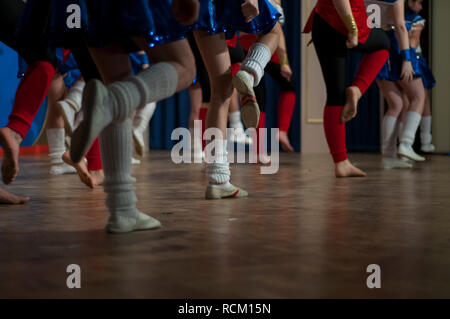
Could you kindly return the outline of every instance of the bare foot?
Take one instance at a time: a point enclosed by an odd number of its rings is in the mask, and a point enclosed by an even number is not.
[[[8,192],[2,189],[0,189],[0,204],[7,205],[14,205],[23,204],[29,201],[30,198],[28,197],[21,197]]]
[[[63,155],[62,157],[63,161],[69,165],[73,166],[77,171],[79,177],[82,182],[86,185],[91,188],[93,188],[96,186],[93,178],[89,172],[86,164],[84,158],[78,163],[74,163],[70,158],[70,152],[66,151]]]
[[[94,186],[98,186],[102,184],[104,180],[104,174],[103,170],[91,170],[89,172],[92,178]]]
[[[344,123],[351,120],[352,119],[356,116],[357,112],[357,108],[358,102],[362,95],[360,89],[355,86],[351,86],[346,89],[345,94],[346,92],[346,103],[342,111],[341,116],[341,122]]]
[[[20,144],[23,139],[19,134],[7,127],[5,127],[0,129],[0,144],[4,151],[3,161],[2,166],[2,171],[3,181],[6,185],[12,183],[15,179],[19,171],[19,161],[18,163]]]
[[[354,177],[364,177],[367,175],[363,171],[351,164],[349,160],[346,160],[335,164],[335,174],[337,178]]]
[[[281,144],[283,150],[289,152],[294,152],[294,150],[291,144],[290,143],[289,138],[286,132],[280,131],[279,130],[278,138]]]

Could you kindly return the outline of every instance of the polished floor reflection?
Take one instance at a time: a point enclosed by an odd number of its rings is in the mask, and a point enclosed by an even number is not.
[[[30,156],[22,158],[20,177],[8,190],[32,196],[32,201],[24,206],[0,207],[0,297],[166,298],[333,298],[450,297],[450,157],[432,155],[427,163],[418,165],[412,170],[383,170],[379,155],[353,154],[351,159],[370,175],[365,179],[334,179],[329,155],[282,154],[280,171],[275,175],[260,175],[258,165],[232,165],[232,182],[250,191],[250,198],[236,200],[204,201],[205,178],[200,165],[175,165],[169,161],[169,152],[153,151],[133,173],[136,178],[140,209],[162,221],[164,226],[160,230],[122,235],[108,235],[103,230],[107,217],[102,188],[91,190],[83,186],[76,176],[49,176],[47,156]],[[81,289],[68,289],[66,285],[66,266],[77,263],[81,268]],[[368,289],[366,267],[377,263],[381,268],[381,289]]]

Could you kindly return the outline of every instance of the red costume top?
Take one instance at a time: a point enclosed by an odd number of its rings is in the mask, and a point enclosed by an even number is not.
[[[345,25],[339,15],[333,3],[333,0],[319,0],[316,6],[313,10],[303,31],[303,33],[310,33],[312,30],[312,26],[315,12],[331,26],[336,30],[346,36],[348,35],[348,31]],[[358,28],[359,43],[365,43],[370,33],[370,29],[367,24],[368,18],[365,5],[363,0],[350,0],[350,3],[352,10],[353,15]]]

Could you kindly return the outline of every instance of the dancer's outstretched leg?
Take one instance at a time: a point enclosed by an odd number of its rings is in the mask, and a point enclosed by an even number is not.
[[[85,88],[83,97],[84,119],[74,134],[72,140],[71,157],[74,162],[79,162],[86,152],[88,148],[103,129],[112,122],[116,120],[120,121],[129,117],[136,108],[143,107],[150,102],[162,100],[172,95],[181,88],[186,88],[192,81],[195,71],[192,54],[189,56],[189,47],[186,41],[179,41],[151,49],[147,47],[147,40],[136,37],[135,41],[140,47],[145,48],[148,55],[159,53],[157,59],[164,62],[155,63],[150,67],[133,76],[122,76],[120,82],[116,82],[106,86],[100,81],[96,80],[88,82]],[[107,55],[110,57],[119,56],[123,53],[121,45],[104,48],[90,48],[92,55],[103,77],[104,70],[110,65],[111,59],[104,59]],[[129,66],[129,62],[127,59],[125,63]],[[175,52],[184,52],[179,54]]]
[[[247,128],[256,128],[258,124],[260,111],[258,106],[253,88],[258,85],[264,74],[264,69],[278,46],[281,31],[281,26],[277,23],[269,33],[260,35],[257,41],[251,46],[245,59],[241,65],[241,69],[233,78],[233,84],[239,93],[241,98],[241,111],[243,122]]]

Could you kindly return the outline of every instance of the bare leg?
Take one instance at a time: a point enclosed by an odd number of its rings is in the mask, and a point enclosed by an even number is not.
[[[207,115],[206,124],[206,128],[216,128],[220,130],[222,137],[215,137],[216,150],[216,157],[219,151],[220,160],[216,162],[207,164],[207,172],[209,183],[206,193],[206,199],[215,199],[237,197],[244,197],[249,196],[247,192],[234,186],[229,183],[230,177],[230,172],[226,149],[226,134],[228,114],[231,96],[233,92],[231,81],[232,77],[231,65],[229,53],[227,48],[224,34],[220,34],[210,35],[204,32],[199,31],[195,31],[194,35],[206,66],[211,84],[211,100]]]
[[[10,184],[14,181],[16,177],[19,172],[19,156],[20,144],[23,140],[21,136],[16,132],[12,130],[8,127],[0,128],[0,144],[4,151],[2,166],[2,179],[5,184]]]

